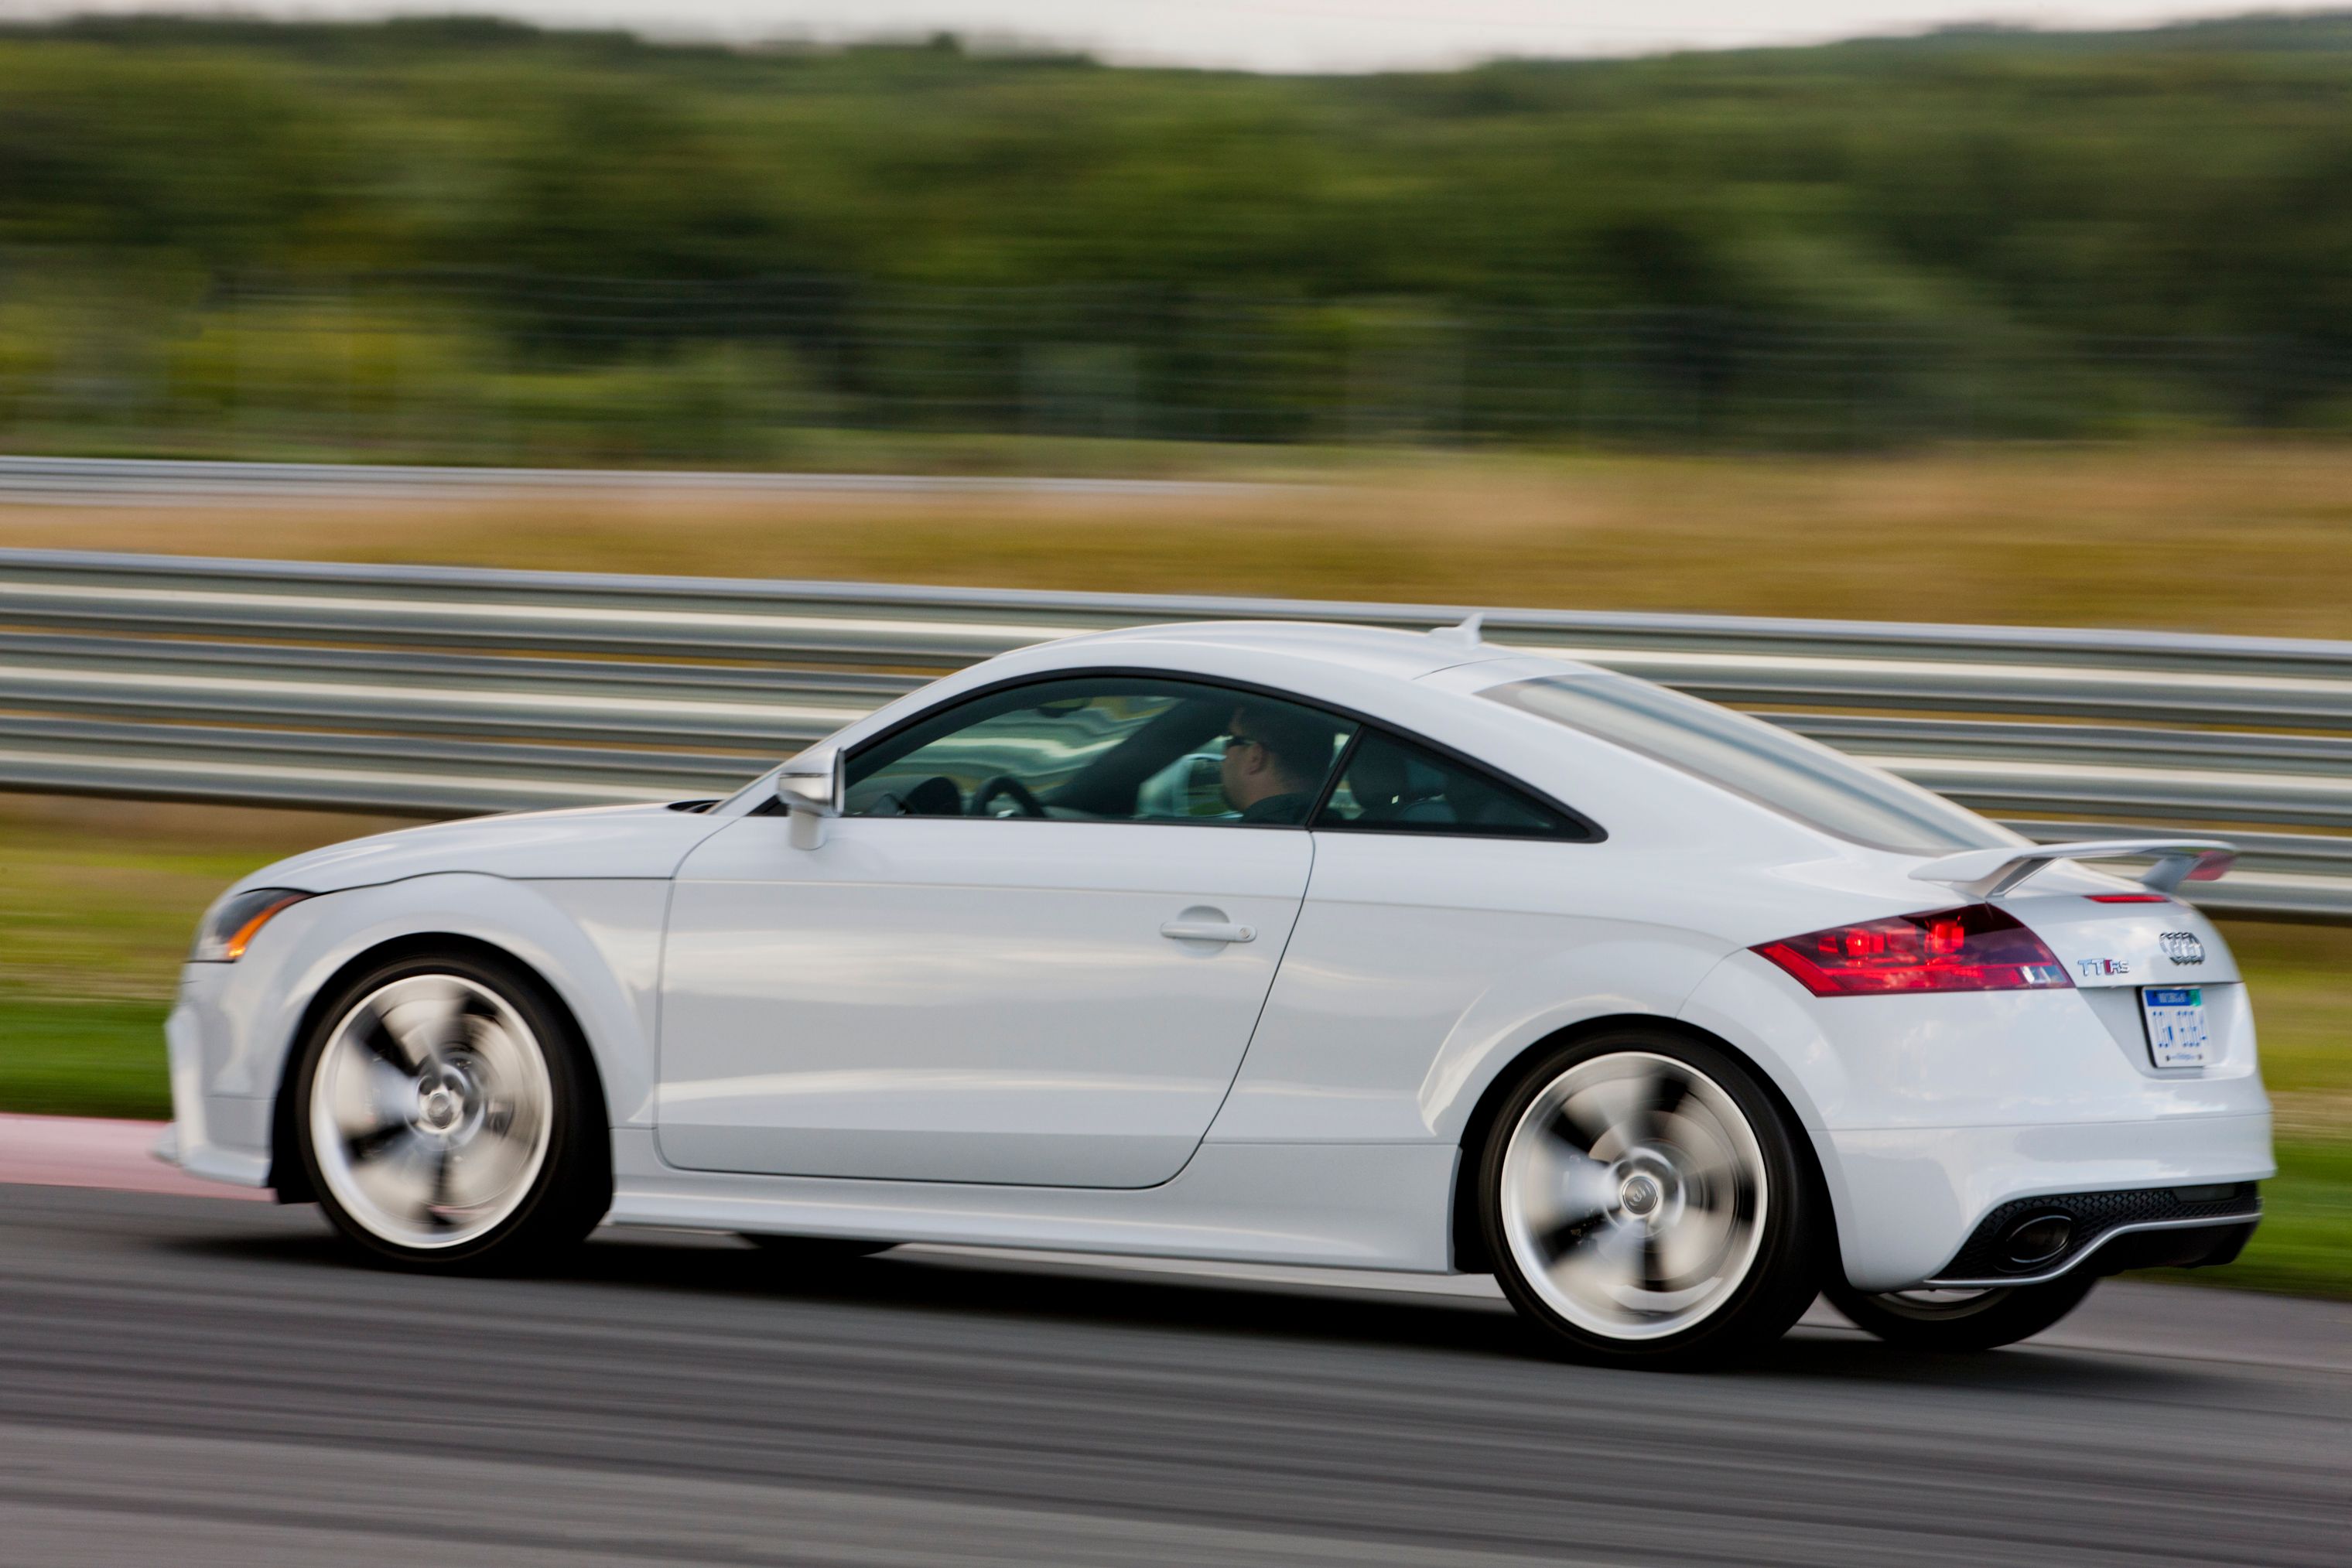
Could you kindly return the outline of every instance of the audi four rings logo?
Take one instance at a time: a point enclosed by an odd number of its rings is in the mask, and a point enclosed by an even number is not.
[[[2200,939],[2197,935],[2188,932],[2160,932],[2160,938],[2166,956],[2176,966],[2196,965],[2204,962],[2206,955]]]

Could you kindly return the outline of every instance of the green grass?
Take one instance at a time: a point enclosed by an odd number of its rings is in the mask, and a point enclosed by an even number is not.
[[[168,1005],[158,1001],[0,996],[0,1109],[17,1112],[160,1119],[171,1114],[163,1031]]]
[[[223,810],[116,801],[84,801],[0,797],[0,1111],[142,1117],[164,1117],[170,1111],[163,1029],[180,966],[201,913],[223,888],[247,872],[302,849],[385,826],[376,820],[316,813]]]
[[[0,1111],[157,1117],[169,1114],[163,1024],[190,933],[206,903],[237,874],[290,852],[387,825],[373,820],[313,814],[0,799]],[[2231,1268],[2164,1274],[2204,1283],[2352,1299],[2352,929],[2231,922],[2227,935],[2253,988],[2266,1082],[2279,1112],[2278,1178],[2265,1186],[2266,1219],[2242,1258]]]
[[[2263,1186],[2265,1218],[2243,1254],[2231,1266],[2220,1270],[2148,1271],[2150,1277],[2207,1284],[2352,1300],[2352,1139],[2316,1141],[2282,1139],[2275,1147],[2280,1176]]]

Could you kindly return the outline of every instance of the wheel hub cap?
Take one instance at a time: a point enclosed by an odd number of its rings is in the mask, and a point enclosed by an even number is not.
[[[430,1136],[464,1142],[480,1131],[484,1105],[481,1092],[475,1082],[470,1060],[454,1059],[427,1066],[415,1083],[415,1108],[409,1121],[416,1132]]]
[[[1664,1200],[1664,1191],[1656,1177],[1644,1172],[1627,1176],[1620,1183],[1618,1202],[1624,1214],[1635,1219],[1647,1219],[1659,1209]]]

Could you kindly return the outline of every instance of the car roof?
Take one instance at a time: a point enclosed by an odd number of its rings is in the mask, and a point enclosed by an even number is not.
[[[1328,664],[1410,682],[1440,671],[1465,664],[1524,658],[1518,651],[1463,638],[1454,629],[1431,633],[1330,622],[1268,621],[1238,621],[1171,623],[1118,629],[1062,639],[1047,645],[1056,650],[1133,648],[1180,649],[1204,648]]]

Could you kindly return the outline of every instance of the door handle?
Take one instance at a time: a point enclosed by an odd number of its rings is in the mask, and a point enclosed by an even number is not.
[[[1201,941],[1223,943],[1245,943],[1253,941],[1257,934],[1255,927],[1244,925],[1201,920],[1177,919],[1163,924],[1159,930],[1163,936],[1181,941]]]

